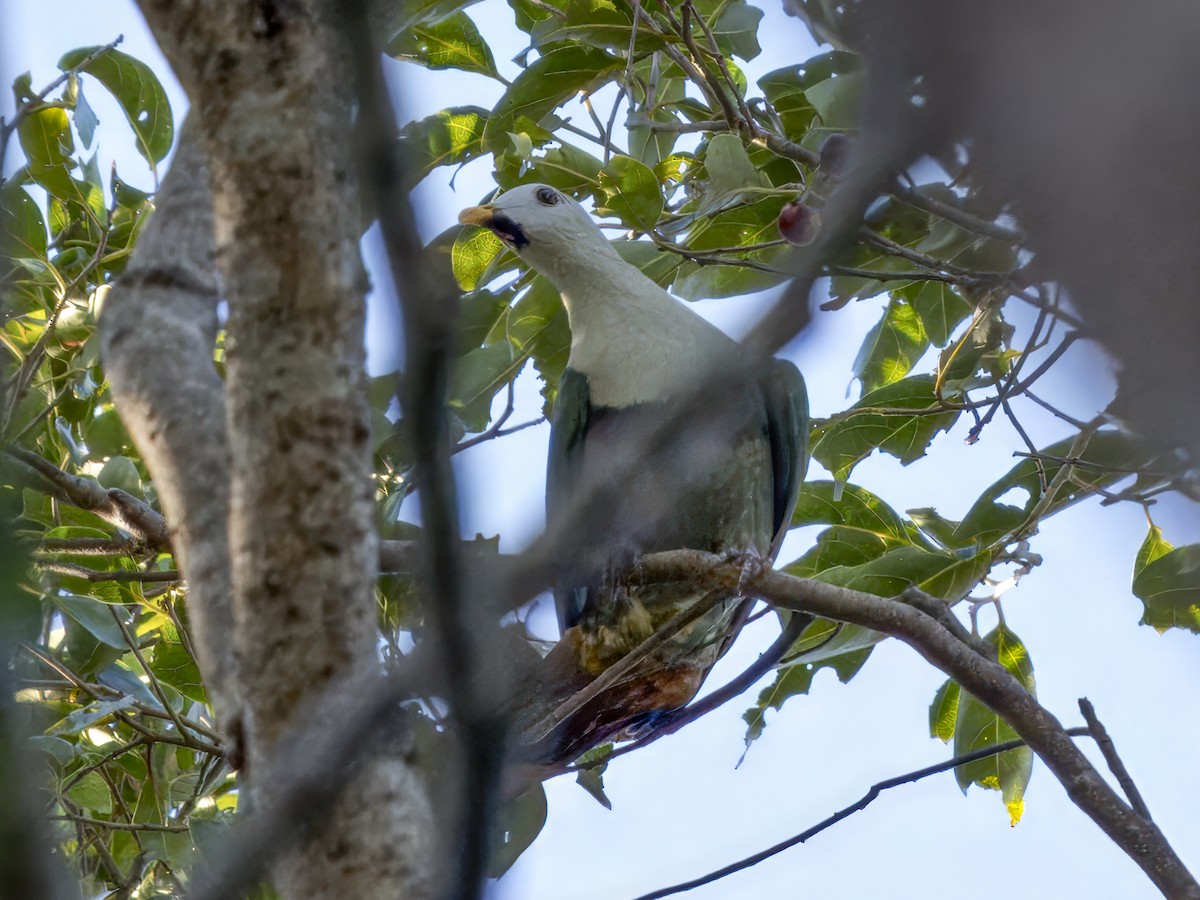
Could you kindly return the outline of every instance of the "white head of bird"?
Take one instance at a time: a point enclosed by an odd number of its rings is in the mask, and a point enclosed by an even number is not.
[[[651,280],[638,267],[624,261],[581,205],[556,189],[540,183],[515,187],[486,204],[465,209],[459,215],[459,223],[487,227],[534,269],[551,280],[558,289],[568,312],[572,334],[570,366],[589,377],[593,401],[619,405],[656,399],[696,377],[721,359],[731,359],[740,349],[737,344]]]
[[[561,277],[571,277],[581,269],[595,266],[611,266],[617,255],[592,218],[578,203],[555,188],[542,184],[519,185],[500,195],[491,203],[462,210],[459,216],[460,223],[488,227],[510,248],[535,269],[558,283]]]

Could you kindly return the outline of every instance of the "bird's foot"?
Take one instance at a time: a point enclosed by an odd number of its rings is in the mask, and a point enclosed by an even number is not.
[[[770,570],[772,564],[770,559],[764,556],[755,548],[750,548],[743,550],[726,550],[721,555],[722,559],[729,563],[737,563],[740,569],[737,587],[739,593],[745,593],[747,587],[757,580],[761,575]]]

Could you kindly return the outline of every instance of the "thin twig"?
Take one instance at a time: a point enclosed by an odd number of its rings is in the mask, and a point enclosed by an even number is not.
[[[177,570],[152,570],[148,571],[110,570],[98,570],[70,563],[54,562],[35,557],[35,564],[39,570],[50,573],[84,579],[92,583],[110,582],[125,583],[174,583],[182,581],[182,573]]]
[[[975,761],[1027,746],[1023,740],[1012,740],[973,752],[874,784],[856,803],[842,809],[808,829],[757,853],[697,878],[639,896],[636,900],[655,900],[697,888],[753,866],[796,845],[804,842],[868,806],[884,791],[929,777]],[[1090,735],[1087,728],[1077,727],[1064,730],[1066,734],[1074,737]]]
[[[1078,705],[1088,726],[1088,730],[1096,742],[1107,764],[1120,785],[1134,810],[1148,822],[1153,821],[1147,806],[1131,776],[1117,752],[1115,746],[1102,723],[1098,719],[1093,705],[1087,697],[1079,698]]]

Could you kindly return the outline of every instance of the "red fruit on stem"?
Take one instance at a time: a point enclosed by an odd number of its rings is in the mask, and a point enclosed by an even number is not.
[[[818,211],[807,205],[798,201],[794,201],[787,204],[781,211],[778,218],[778,227],[781,235],[790,243],[797,246],[806,246],[814,241],[820,229],[820,217]]]

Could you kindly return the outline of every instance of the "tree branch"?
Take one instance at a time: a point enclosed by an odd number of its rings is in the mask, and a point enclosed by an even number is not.
[[[1148,822],[1153,820],[1146,804],[1102,723],[1098,719],[1093,705],[1086,697],[1078,700],[1080,710],[1087,724],[1089,732],[1096,742],[1110,769],[1126,795],[1133,809]]]
[[[1044,762],[1074,801],[1146,874],[1167,897],[1200,900],[1200,886],[1156,827],[1122,800],[1073,743],[1061,724],[999,663],[983,655],[951,633],[944,625],[910,604],[775,571],[766,571],[751,580],[746,589],[778,607],[870,628],[898,638],[1003,718]],[[674,551],[645,558],[643,568],[665,575],[674,571],[677,577],[696,577],[702,585],[710,578],[718,582],[733,577],[736,567],[711,555],[694,551]]]
[[[150,545],[174,551],[189,586],[188,600],[201,670],[214,708],[232,744],[233,758],[240,756],[237,721],[241,702],[236,675],[228,532],[228,443],[226,437],[224,387],[213,363],[218,327],[214,224],[207,169],[200,145],[200,124],[194,111],[185,123],[176,155],[157,198],[157,210],[143,232],[129,266],[106,302],[99,324],[101,351],[118,410],[154,480],[166,517],[145,510],[141,521],[147,525],[154,519],[160,533],[170,530],[170,538]]]
[[[751,867],[796,845],[804,842],[868,806],[886,790],[915,782],[969,763],[994,756],[1027,745],[1021,740],[1013,740],[966,754],[874,784],[859,800],[835,813],[808,829],[750,856],[694,879],[638,896],[635,900],[656,900],[706,885]],[[1089,728],[1076,727],[1064,731],[1069,736],[1089,736]]]

